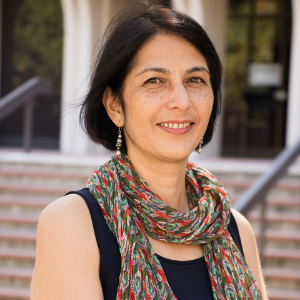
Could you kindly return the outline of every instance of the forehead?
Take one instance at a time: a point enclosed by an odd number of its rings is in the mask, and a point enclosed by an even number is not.
[[[148,40],[144,44],[139,50],[136,55],[134,60],[133,69],[138,70],[138,69],[151,66],[151,67],[155,66],[171,68],[180,67],[193,67],[194,64],[201,65],[204,67],[208,67],[206,61],[204,57],[197,47],[185,39],[179,36],[172,34],[158,34],[153,36]]]

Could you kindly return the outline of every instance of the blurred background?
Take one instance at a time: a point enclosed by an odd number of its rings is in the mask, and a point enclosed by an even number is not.
[[[93,169],[108,159],[113,154],[93,143],[86,137],[78,123],[79,105],[88,89],[93,66],[101,44],[101,38],[108,23],[116,13],[137,0],[0,0],[0,213],[0,299],[29,299],[29,287],[35,258],[36,226],[40,212],[46,205],[70,190],[83,188]],[[152,0],[149,2],[175,8],[190,15],[202,25],[214,43],[224,65],[223,98],[223,110],[218,122],[212,142],[205,147],[201,155],[192,154],[190,159],[202,165],[219,177],[229,191],[234,205],[245,214],[255,230],[269,291],[269,299],[300,299],[300,165],[298,157],[300,150],[300,0]]]

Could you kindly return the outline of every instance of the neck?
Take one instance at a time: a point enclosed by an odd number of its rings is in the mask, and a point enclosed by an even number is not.
[[[138,155],[131,155],[128,152],[128,156],[134,168],[142,178],[157,195],[159,195],[162,200],[170,206],[182,212],[187,212],[189,209],[185,184],[186,168],[188,159],[178,162],[173,162],[158,160],[149,160],[149,158],[142,157]]]

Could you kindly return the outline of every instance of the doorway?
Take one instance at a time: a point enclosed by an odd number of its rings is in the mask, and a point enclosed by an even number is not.
[[[291,2],[284,0],[229,0],[229,6],[227,28],[227,48],[225,66],[225,94],[222,151],[223,156],[248,157],[260,157],[273,158],[284,148],[286,119],[287,95],[291,32]]]

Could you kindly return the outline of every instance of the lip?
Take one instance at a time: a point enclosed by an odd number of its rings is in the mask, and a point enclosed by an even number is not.
[[[177,120],[167,120],[165,121],[160,122],[157,124],[162,123],[175,123],[179,124],[188,123],[194,123],[194,121],[190,120],[179,120],[181,121]]]
[[[190,120],[180,120],[182,121],[174,120],[169,120],[167,121],[160,122],[156,125],[162,130],[170,134],[177,135],[181,135],[185,134],[191,130],[194,125],[194,122]],[[181,124],[186,123],[190,123],[192,124],[184,128],[176,129],[162,126],[158,125],[160,123],[174,123]]]

